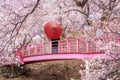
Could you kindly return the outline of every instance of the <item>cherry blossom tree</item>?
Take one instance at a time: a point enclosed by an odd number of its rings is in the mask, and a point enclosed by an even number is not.
[[[72,37],[79,38],[83,38],[87,41],[92,41],[97,44],[97,40],[103,38],[112,36],[116,36],[119,37],[120,35],[120,23],[119,25],[120,19],[120,1],[118,0],[18,0],[1,0],[0,7],[0,55],[3,64],[6,64],[6,62],[19,62],[19,58],[16,55],[16,49],[21,49],[21,48],[24,44],[35,43],[45,40],[46,41],[48,40],[45,34],[44,33],[44,26],[47,22],[51,21],[55,21],[59,23],[62,27],[63,31],[63,33],[60,39],[67,39]],[[118,58],[113,58],[112,62],[107,60],[103,62],[102,60],[98,61],[99,60],[91,60],[90,62],[92,66],[94,62],[95,64],[93,65],[99,65],[101,62],[100,67],[101,66],[107,63],[111,62],[110,64],[113,62],[113,65],[109,65],[110,66],[106,68],[102,68],[103,73],[99,71],[98,72],[101,73],[101,76],[97,76],[97,78],[90,78],[93,80],[97,80],[100,77],[105,75],[103,74],[109,75],[115,68],[115,67],[118,67],[119,63],[119,58],[117,57]],[[119,55],[119,50],[117,49],[116,48],[114,54]],[[89,75],[93,76],[96,72],[92,71],[94,72]],[[111,43],[110,41],[105,43],[107,44]],[[118,47],[116,43],[115,45]],[[110,69],[109,71],[106,69]],[[120,69],[118,68],[116,68],[116,69]],[[106,50],[107,51],[110,49]],[[100,74],[95,74],[98,75]]]

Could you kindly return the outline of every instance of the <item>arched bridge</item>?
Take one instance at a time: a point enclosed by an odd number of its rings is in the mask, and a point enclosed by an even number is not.
[[[74,39],[62,40],[50,41],[42,42],[34,44],[24,44],[26,45],[22,46],[22,49],[17,51],[17,56],[20,56],[21,61],[25,63],[28,63],[40,61],[59,60],[64,60],[68,59],[66,60],[73,59],[101,59],[110,58],[109,56],[105,55],[104,55],[107,49],[112,49],[114,47],[118,49],[116,50],[120,50],[120,38],[118,37],[108,37],[110,38],[105,38],[97,39],[93,41],[87,41],[84,39]]]

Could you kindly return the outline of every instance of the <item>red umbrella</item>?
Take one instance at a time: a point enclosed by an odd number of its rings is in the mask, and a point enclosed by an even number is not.
[[[48,22],[44,27],[44,31],[46,34],[48,38],[52,39],[56,39],[60,37],[62,33],[62,29],[60,25],[55,22]]]

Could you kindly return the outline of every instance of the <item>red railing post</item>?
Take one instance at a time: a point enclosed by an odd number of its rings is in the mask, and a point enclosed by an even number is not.
[[[39,42],[38,47],[39,53],[37,54],[41,54],[41,46]]]
[[[21,53],[21,57],[24,57],[25,53],[24,52],[24,46],[22,46]]]
[[[61,41],[60,43],[60,50],[61,54],[62,52],[63,48],[62,50],[63,46]]]
[[[58,53],[60,53],[61,47],[60,40],[58,40]]]
[[[88,54],[89,50],[89,42],[87,40],[86,45],[86,51]]]
[[[70,49],[70,47],[68,39],[67,41],[67,50],[68,54],[70,51],[69,47]]]
[[[36,46],[38,46],[39,53],[37,54],[41,54],[42,52],[42,47],[40,43]]]
[[[16,50],[16,57],[17,55],[20,59],[21,58],[21,54],[19,50],[17,48]]]
[[[79,38],[78,41],[78,52],[81,52],[80,48],[81,44],[81,42]]]
[[[28,45],[28,52],[27,56],[30,56],[31,46],[32,45]]]
[[[76,39],[76,51],[79,52],[79,39]]]
[[[34,44],[34,49],[35,47],[34,51],[35,50],[33,55],[36,55],[37,53],[37,44]]]
[[[52,41],[50,41],[50,43],[49,48],[51,54],[52,52]]]
[[[41,50],[42,54],[44,54],[45,49],[44,46],[45,48],[44,41],[41,46],[42,48],[42,52]]]
[[[23,62],[23,58],[21,50],[16,49],[16,56],[18,56],[19,57],[21,62]]]

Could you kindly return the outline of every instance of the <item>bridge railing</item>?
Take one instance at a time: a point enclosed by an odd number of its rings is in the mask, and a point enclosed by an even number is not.
[[[19,50],[17,54],[21,57],[35,56],[38,55],[49,54],[62,53],[60,54],[65,53],[71,53],[69,54],[74,53],[93,53],[103,51],[104,53],[105,49],[106,49],[111,47],[112,49],[113,45],[118,45],[119,47],[117,48],[120,48],[120,38],[104,38],[100,39],[96,39],[95,41],[86,41],[82,39],[76,39],[60,40],[53,41],[43,42],[39,43],[30,45],[31,44],[28,44],[24,45],[20,51]]]
[[[21,51],[18,52],[18,54],[22,57],[32,56],[37,55],[47,54],[62,53],[85,53],[96,52],[96,47],[94,43],[88,42],[84,42],[79,39],[72,39],[68,40],[56,41],[52,41],[44,42],[40,44],[24,45],[21,50]],[[54,43],[56,42],[57,44]]]

